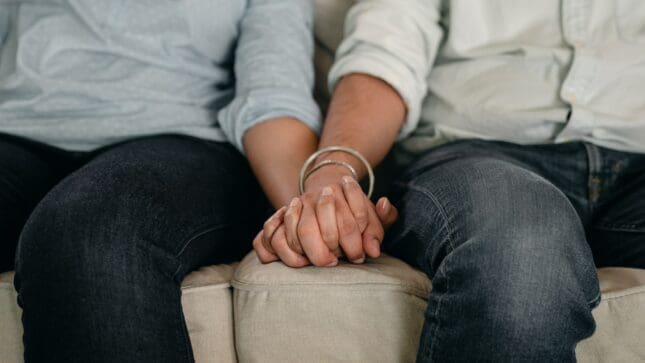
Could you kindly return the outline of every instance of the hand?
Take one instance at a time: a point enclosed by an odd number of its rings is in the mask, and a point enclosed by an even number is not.
[[[254,240],[254,247],[261,261],[267,263],[280,259],[286,264],[293,267],[301,267],[312,263],[318,266],[335,266],[343,252],[353,263],[363,263],[365,256],[376,257],[380,256],[380,245],[383,239],[385,228],[394,223],[398,216],[398,212],[386,198],[381,198],[375,206],[366,197],[358,184],[351,177],[342,177],[340,183],[329,183],[328,179],[319,179],[318,185],[327,184],[323,187],[308,186],[309,191],[299,198],[294,198],[288,207],[281,208],[266,222],[263,229]]]

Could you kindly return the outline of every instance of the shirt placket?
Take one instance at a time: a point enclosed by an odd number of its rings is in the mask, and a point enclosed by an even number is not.
[[[563,100],[571,105],[571,113],[567,125],[558,138],[560,142],[583,138],[591,134],[593,123],[593,115],[577,106],[585,103],[590,94],[589,89],[593,80],[595,69],[594,61],[588,55],[587,49],[588,45],[588,28],[591,12],[592,0],[562,0],[562,26],[565,42],[571,46],[573,53],[571,64],[560,90],[560,96]]]

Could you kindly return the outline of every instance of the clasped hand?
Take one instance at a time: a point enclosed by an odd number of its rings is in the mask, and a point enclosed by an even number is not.
[[[333,178],[324,178],[313,181],[307,185],[307,192],[293,199],[290,204],[279,209],[265,223],[263,228],[253,241],[254,248],[261,262],[266,263],[280,260],[290,267],[302,267],[310,265],[330,267],[338,264],[338,258],[344,256],[350,261],[357,264],[363,263],[366,257],[374,258],[380,256],[380,247],[384,237],[384,230],[396,221],[399,211],[385,198],[381,198],[375,205],[368,199],[354,179],[346,175]]]

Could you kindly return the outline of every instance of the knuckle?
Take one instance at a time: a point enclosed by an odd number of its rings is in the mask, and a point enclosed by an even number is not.
[[[299,262],[298,259],[292,256],[285,256],[284,260],[282,261],[290,267],[297,267],[299,266]]]
[[[314,235],[317,231],[315,226],[311,224],[301,224],[298,228],[298,234],[300,237],[305,236],[309,236]]]
[[[384,230],[380,223],[370,223],[367,230],[366,231],[367,234],[372,235],[376,237],[382,238],[384,234]]]
[[[368,220],[368,214],[363,211],[359,211],[354,214],[356,221],[360,223],[366,223]]]
[[[284,243],[283,238],[282,238],[275,236],[271,239],[270,244],[270,245],[274,250],[278,250]]]
[[[334,198],[331,196],[327,196],[321,195],[317,202],[317,205],[320,206],[325,206],[330,205],[334,202]]]
[[[272,228],[275,224],[276,222],[277,221],[273,218],[264,222],[263,226],[265,230],[268,229]]]
[[[292,208],[291,208],[285,213],[284,218],[285,222],[294,220],[296,217],[296,211]]]
[[[287,239],[287,244],[290,249],[295,252],[299,253],[300,251],[299,244],[292,239]]]
[[[357,226],[356,224],[353,220],[346,218],[341,220],[342,221],[339,226],[339,228],[341,235],[345,236],[353,234],[357,231]]]
[[[260,238],[255,238],[252,243],[253,247],[256,249],[258,249],[258,247],[262,246],[262,242]]]
[[[337,241],[338,239],[338,234],[332,231],[325,231],[327,232],[323,232],[321,238],[327,243],[332,243]]]
[[[308,251],[307,256],[311,263],[317,266],[324,266],[330,263],[326,257],[325,251],[327,250],[327,247],[323,245],[314,245],[311,251]]]

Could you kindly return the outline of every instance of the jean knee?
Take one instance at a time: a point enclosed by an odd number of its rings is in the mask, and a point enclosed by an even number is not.
[[[162,208],[163,198],[154,198],[154,194],[139,187],[138,192],[149,195],[130,199],[127,193],[132,193],[134,176],[121,172],[103,181],[87,176],[70,177],[50,192],[36,208],[25,225],[18,245],[16,270],[18,285],[28,279],[37,285],[50,284],[83,284],[90,286],[99,286],[106,289],[116,284],[124,283],[126,276],[129,284],[145,284],[145,272],[155,270],[170,277],[178,267],[179,262],[175,259],[174,252],[163,249],[163,243],[156,242],[168,238],[173,240],[173,236],[160,237],[164,232],[164,223],[154,216]]]
[[[479,273],[491,273],[487,268],[506,276],[514,275],[513,267],[532,268],[536,272],[541,269],[555,267],[585,284],[592,300],[595,296],[595,269],[582,224],[574,208],[564,194],[547,180],[523,168],[502,160],[487,158],[469,158],[450,161],[423,172],[404,185],[398,185],[402,192],[398,202],[401,209],[401,218],[393,230],[394,235],[387,246],[394,254],[409,260],[433,276],[447,255],[456,253],[462,256],[461,262],[480,267]]]

